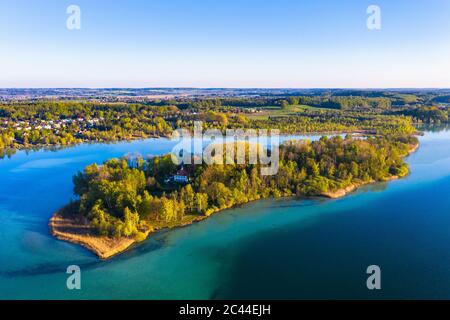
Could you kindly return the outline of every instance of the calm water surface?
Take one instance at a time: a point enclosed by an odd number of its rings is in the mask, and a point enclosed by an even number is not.
[[[19,152],[9,159],[0,160],[0,299],[128,299],[287,298],[450,298],[450,131],[429,132],[422,138],[420,150],[408,158],[413,173],[407,179],[366,187],[345,198],[337,200],[312,199],[308,200],[264,200],[218,214],[205,221],[189,227],[156,234],[142,244],[109,261],[100,261],[88,251],[78,246],[55,240],[48,233],[47,223],[53,212],[72,198],[71,176],[88,164],[131,153],[162,154],[172,149],[173,142],[162,139],[113,144],[82,145],[58,151]],[[366,289],[366,267],[373,264],[380,265],[382,273],[382,291],[373,292]],[[82,291],[66,290],[66,267],[74,263],[82,268]]]

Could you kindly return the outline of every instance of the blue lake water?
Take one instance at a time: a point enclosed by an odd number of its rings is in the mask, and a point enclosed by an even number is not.
[[[406,179],[366,187],[345,198],[337,200],[311,199],[264,200],[223,212],[190,227],[157,233],[143,243],[108,261],[100,261],[90,252],[78,246],[56,240],[49,235],[47,223],[53,212],[68,202],[72,196],[71,176],[88,164],[131,153],[162,154],[170,151],[174,143],[164,139],[152,139],[127,143],[81,145],[57,151],[18,152],[10,158],[0,159],[0,299],[186,299],[259,298],[337,298],[450,298],[450,131],[428,132],[421,139],[421,148],[408,158],[413,173]],[[373,264],[381,266],[382,291],[369,291],[366,287],[366,267]],[[82,269],[82,290],[69,291],[66,287],[66,267],[76,264]]]

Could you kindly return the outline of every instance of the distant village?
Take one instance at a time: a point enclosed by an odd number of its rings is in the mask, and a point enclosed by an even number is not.
[[[12,128],[17,131],[25,131],[23,132],[34,130],[51,130],[57,134],[60,130],[64,128],[69,127],[75,124],[79,129],[79,133],[83,133],[87,130],[97,127],[100,123],[104,121],[103,117],[97,118],[87,119],[83,118],[71,119],[47,120],[35,119],[27,121],[20,121],[14,122],[10,120],[0,120],[0,130],[5,130],[9,128]]]

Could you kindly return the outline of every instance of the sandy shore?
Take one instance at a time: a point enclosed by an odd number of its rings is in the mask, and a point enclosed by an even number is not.
[[[418,144],[414,146],[409,150],[409,155],[415,152],[419,149],[420,145],[421,144]]]
[[[92,251],[101,259],[106,259],[124,251],[130,247],[136,241],[131,238],[113,238],[97,236],[89,225],[87,221],[83,221],[72,217],[63,216],[59,213],[55,213],[50,220],[49,225],[51,234],[60,240],[67,241],[73,243],[79,244]]]
[[[355,191],[359,188],[365,185],[371,184],[376,182],[373,180],[367,182],[355,183],[345,188],[330,192],[325,192],[318,195],[321,196],[332,199],[336,199],[341,198]]]
[[[108,259],[127,250],[131,246],[137,242],[133,237],[126,237],[116,238],[104,236],[98,236],[87,220],[79,218],[73,215],[64,215],[60,212],[56,212],[49,221],[49,229],[51,234],[58,239],[64,241],[80,245],[88,249],[97,255],[100,259]],[[146,231],[144,234],[146,239],[152,233],[165,228],[174,228],[183,227],[208,218],[205,216],[188,216],[181,222],[175,225],[162,227],[156,226],[151,230]]]

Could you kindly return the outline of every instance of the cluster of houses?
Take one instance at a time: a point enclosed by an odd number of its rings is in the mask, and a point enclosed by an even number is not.
[[[78,118],[76,119],[63,119],[52,121],[54,120],[37,120],[23,121],[13,122],[9,120],[0,120],[0,129],[4,129],[11,128],[18,131],[45,130],[52,130],[58,132],[62,128],[70,126],[76,124],[80,129],[87,128],[91,128],[96,126],[104,119],[102,118],[84,119],[86,118]]]

